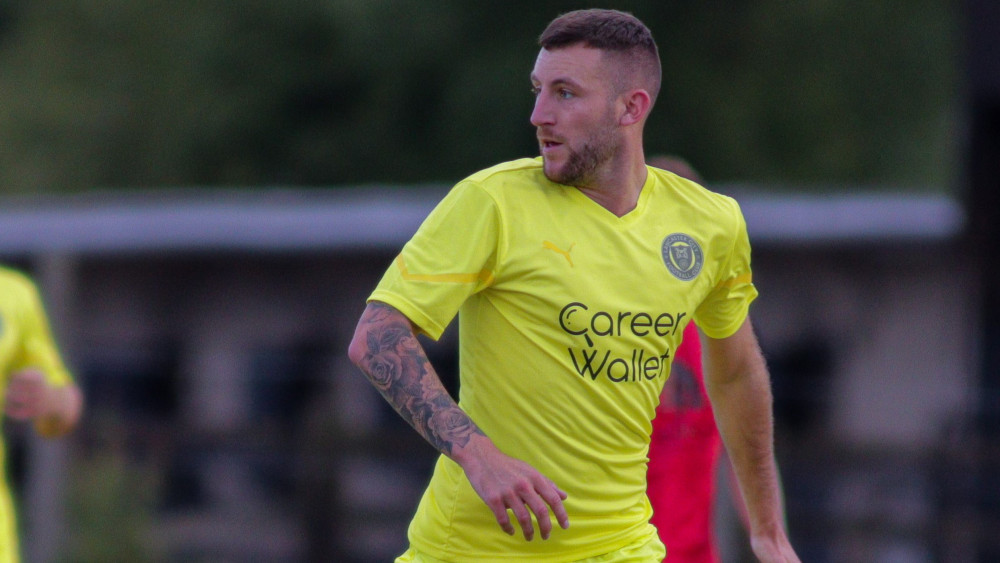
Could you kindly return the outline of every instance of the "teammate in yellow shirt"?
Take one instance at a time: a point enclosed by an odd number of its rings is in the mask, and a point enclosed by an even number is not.
[[[721,430],[735,464],[751,517],[753,549],[764,562],[797,561],[781,523],[773,458],[771,400],[768,377],[747,313],[757,293],[751,281],[749,241],[737,202],[670,173],[645,166],[641,132],[660,85],[660,63],[649,29],[631,15],[611,10],[583,10],[559,16],[545,30],[531,79],[537,99],[530,120],[536,128],[542,157],[500,164],[467,177],[438,205],[396,259],[370,297],[350,347],[350,356],[397,411],[442,454],[409,529],[410,548],[398,562],[530,561],[661,561],[665,551],[651,523],[645,480],[651,421],[686,323],[695,320],[705,335],[706,378]],[[460,386],[457,404],[446,392],[416,337],[418,331],[435,338],[459,314]]]
[[[0,401],[7,416],[18,421],[31,421],[39,435],[48,438],[60,437],[75,427],[81,415],[83,404],[82,396],[66,369],[52,338],[47,318],[36,286],[26,275],[0,266]],[[12,499],[6,483],[3,446],[0,442],[0,469],[4,476],[0,489],[0,563],[14,563],[19,560],[16,518]]]

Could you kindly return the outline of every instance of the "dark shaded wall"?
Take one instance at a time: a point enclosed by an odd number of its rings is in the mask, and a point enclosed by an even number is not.
[[[982,373],[983,377],[985,408],[1000,421],[1000,315],[1000,289],[995,282],[1000,276],[1000,31],[1000,4],[992,0],[968,0],[968,96],[969,142],[967,174],[970,233],[983,265],[983,277],[984,305],[982,318],[984,330]]]
[[[995,478],[1000,471],[1000,286],[996,283],[1000,276],[1000,31],[1000,4],[994,0],[966,0],[965,13],[966,148],[962,182],[968,211],[968,244],[979,267],[979,284],[982,306],[978,314],[978,408],[969,415],[966,431],[961,440],[955,440],[942,470],[941,509],[943,537],[966,538],[952,544],[962,549],[943,549],[940,554],[944,560],[1000,561],[1000,541],[995,532],[1000,523],[1000,486]]]

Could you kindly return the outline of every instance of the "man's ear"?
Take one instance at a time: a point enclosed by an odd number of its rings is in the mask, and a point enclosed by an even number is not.
[[[622,103],[622,110],[619,123],[624,126],[637,124],[643,122],[650,110],[651,106],[651,98],[648,92],[643,89],[636,89],[623,94],[621,99]]]

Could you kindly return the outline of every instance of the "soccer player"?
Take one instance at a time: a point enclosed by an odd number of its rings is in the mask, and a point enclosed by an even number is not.
[[[630,14],[611,10],[579,10],[559,16],[545,29],[530,80],[536,97],[530,121],[535,126],[541,157],[503,163],[468,176],[449,192],[402,250],[370,296],[350,346],[349,355],[393,407],[442,454],[408,531],[410,546],[399,562],[520,561],[661,561],[666,553],[653,525],[646,489],[646,458],[655,406],[686,325],[695,320],[704,335],[707,386],[749,509],[753,552],[764,562],[798,561],[785,533],[779,510],[768,375],[747,312],[757,293],[751,281],[749,242],[737,202],[644,164],[642,131],[661,84],[657,47],[647,27]],[[457,404],[447,393],[416,336],[420,331],[435,339],[459,313],[460,384]]]
[[[82,413],[83,401],[81,394],[64,365],[53,339],[37,287],[26,275],[0,266],[0,401],[7,416],[14,420],[32,422],[37,433],[47,439],[64,435],[75,427]],[[6,471],[3,460],[3,449],[0,443],[0,471],[4,472],[0,490],[0,563],[15,563],[19,560],[17,530],[13,501],[6,482]]]

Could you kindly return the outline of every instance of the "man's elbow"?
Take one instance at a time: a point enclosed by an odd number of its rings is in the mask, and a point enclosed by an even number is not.
[[[367,332],[359,325],[348,347],[348,357],[352,363],[360,368],[367,352]]]
[[[370,351],[368,345],[370,333],[377,324],[381,317],[378,313],[378,307],[372,303],[369,303],[364,310],[361,315],[356,326],[354,334],[348,348],[348,357],[354,365],[364,370],[364,365],[365,359]]]
[[[373,301],[367,305],[359,320],[352,339],[348,347],[348,359],[364,371],[367,364],[367,360],[373,351],[369,343],[381,341],[380,335],[389,334],[402,334],[401,330],[414,335],[417,329],[403,313],[386,304]]]

